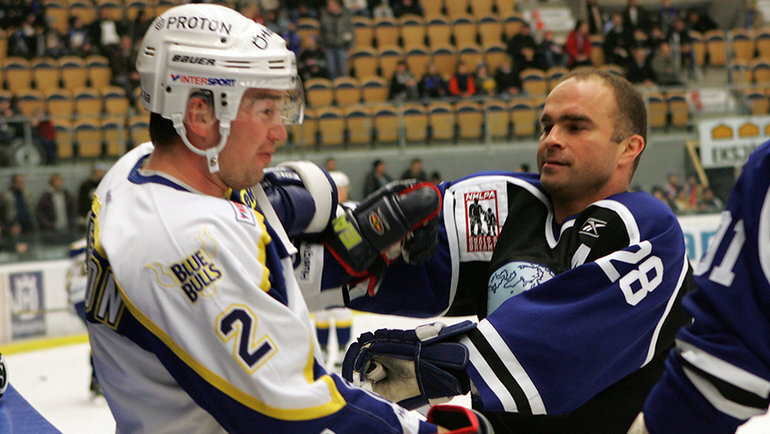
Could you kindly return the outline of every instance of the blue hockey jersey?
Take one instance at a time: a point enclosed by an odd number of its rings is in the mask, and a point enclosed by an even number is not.
[[[767,411],[770,394],[770,143],[765,143],[753,153],[732,190],[717,233],[695,271],[697,289],[684,300],[684,307],[694,316],[694,324],[678,332],[675,350],[667,360],[666,371],[661,381],[652,391],[644,407],[646,423],[651,433],[731,433],[747,419]]]
[[[349,288],[350,306],[361,310],[417,316],[442,314],[477,315],[482,319],[475,330],[462,340],[472,353],[468,373],[475,387],[474,406],[484,411],[501,432],[624,432],[641,409],[646,394],[659,378],[666,352],[672,345],[675,331],[687,322],[679,303],[692,282],[681,226],[667,205],[645,193],[622,193],[597,202],[559,224],[555,220],[548,197],[536,176],[491,171],[441,185],[444,206],[440,216],[439,249],[424,266],[410,266],[398,261],[386,270],[376,295],[367,298],[360,288]],[[315,270],[312,265],[298,267],[311,276]]]

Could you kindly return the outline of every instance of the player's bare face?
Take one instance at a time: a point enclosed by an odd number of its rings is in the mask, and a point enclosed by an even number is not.
[[[538,168],[542,185],[551,196],[555,205],[562,203],[582,204],[583,206],[607,196],[607,187],[615,175],[621,148],[612,138],[615,128],[615,117],[616,105],[612,91],[597,79],[582,81],[570,79],[555,87],[547,98],[541,118],[542,129],[537,155]]]
[[[249,89],[244,94],[237,117],[231,123],[231,129],[228,139],[228,143],[220,154],[220,176],[227,186],[234,189],[240,189],[250,187],[257,184],[263,177],[263,171],[270,163],[277,144],[287,139],[287,133],[281,117],[281,104],[283,91]]]

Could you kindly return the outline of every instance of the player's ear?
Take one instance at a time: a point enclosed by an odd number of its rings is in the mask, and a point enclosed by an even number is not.
[[[189,98],[186,109],[185,122],[185,126],[187,131],[197,136],[206,137],[214,130],[214,125],[216,120],[213,107],[202,97],[193,95]]]
[[[633,165],[635,160],[642,152],[646,146],[644,138],[638,134],[633,134],[625,139],[622,144],[623,147],[620,159],[620,163],[623,164]]]

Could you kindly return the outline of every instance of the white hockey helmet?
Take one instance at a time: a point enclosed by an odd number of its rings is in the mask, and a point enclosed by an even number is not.
[[[186,4],[169,9],[155,19],[146,33],[138,53],[136,65],[141,81],[141,102],[146,109],[171,121],[187,147],[193,152],[206,156],[211,173],[218,171],[218,154],[224,148],[230,129],[230,123],[237,115],[243,93],[250,88],[269,89],[286,91],[281,108],[284,123],[302,123],[304,103],[302,85],[297,74],[296,58],[279,35],[230,8],[213,4]],[[191,94],[202,89],[209,91],[213,97],[215,115],[220,124],[221,140],[218,146],[205,150],[195,148],[187,139],[183,121],[188,100]]]

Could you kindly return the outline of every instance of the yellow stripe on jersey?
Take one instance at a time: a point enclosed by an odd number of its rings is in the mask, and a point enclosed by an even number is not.
[[[263,267],[262,279],[258,285],[263,291],[267,292],[272,288],[269,279],[270,275],[270,271],[265,264],[266,260],[266,246],[272,241],[264,222],[264,217],[261,213],[254,211],[255,216],[257,217],[257,221],[260,227],[261,235],[257,245],[258,251],[258,258],[257,256],[258,263]]]
[[[142,325],[160,340],[179,358],[207,382],[243,405],[262,414],[282,420],[297,421],[315,419],[331,415],[343,408],[347,404],[337,389],[333,379],[328,375],[324,375],[317,380],[313,379],[313,367],[314,357],[311,344],[307,363],[304,372],[306,380],[310,383],[317,381],[323,381],[327,386],[330,397],[329,402],[311,407],[289,409],[272,406],[237,388],[199,362],[178,345],[169,335],[145,315],[127,296],[121,285],[116,280],[116,286],[120,292],[124,302],[129,311]]]

